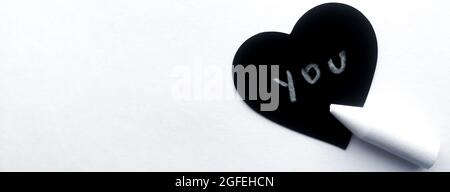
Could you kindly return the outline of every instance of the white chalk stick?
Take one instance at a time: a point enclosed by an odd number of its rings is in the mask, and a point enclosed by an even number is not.
[[[331,104],[330,107],[330,113],[333,115],[356,136],[365,141],[381,148],[415,164],[421,167],[430,168],[436,160],[438,155],[440,143],[438,138],[433,129],[428,129],[430,122],[426,122],[426,118],[410,113],[411,109],[406,109],[399,113],[398,110],[391,110],[392,106],[386,108],[382,111],[372,111],[357,107]]]

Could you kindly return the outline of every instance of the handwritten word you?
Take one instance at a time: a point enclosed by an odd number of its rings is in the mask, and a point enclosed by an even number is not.
[[[305,81],[310,84],[315,84],[319,79],[321,75],[321,73],[318,65],[313,63],[312,63],[301,69],[301,73]],[[290,101],[295,103],[296,99],[295,88],[291,72],[288,69],[286,72],[287,78],[287,82],[281,81],[281,80],[277,78],[273,78],[273,80],[279,84],[284,87],[287,87],[289,91]],[[331,58],[328,61],[328,67],[330,71],[334,74],[340,74],[344,72],[346,65],[346,56],[345,51],[341,51],[339,54],[340,62],[341,64],[339,68],[337,67],[336,66]],[[310,75],[310,73],[311,69],[315,71],[315,75],[313,79]]]
[[[271,88],[271,92],[268,91],[267,83],[268,67],[267,65],[259,65],[258,68],[254,65],[248,65],[244,67],[243,65],[237,65],[233,67],[233,72],[236,76],[236,87],[242,98],[247,98],[246,91],[246,75],[248,75],[248,100],[257,100],[259,92],[259,98],[264,101],[270,101],[270,103],[261,103],[261,111],[272,111],[277,109],[279,104],[279,84],[283,87],[287,87],[289,91],[290,102],[297,102],[294,82],[292,72],[286,69],[287,82],[283,81],[279,79],[279,65],[271,65],[270,70],[271,79],[276,83],[270,83]],[[301,69],[301,74],[306,82],[313,85],[317,83],[322,75],[318,64],[312,63]],[[328,68],[333,74],[338,75],[344,72],[346,67],[346,54],[344,50],[339,53],[340,63],[340,67],[336,66],[331,58],[327,61]],[[314,77],[310,76],[312,70],[316,71]]]

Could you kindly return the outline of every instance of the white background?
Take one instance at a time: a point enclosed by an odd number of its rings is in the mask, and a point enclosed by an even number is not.
[[[265,31],[278,31],[288,33],[303,13],[325,1],[277,1],[273,0],[231,1],[171,1],[104,0],[40,1],[2,0],[0,4],[0,171],[425,171],[357,139],[352,140],[346,151],[289,130],[267,120],[250,110],[242,101],[198,98],[184,101],[174,96],[173,89],[178,79],[172,75],[181,66],[215,66],[226,70],[217,70],[213,77],[203,74],[199,81],[193,80],[187,90],[206,87],[209,80],[222,76],[224,80],[218,90],[233,90],[228,85],[232,84],[230,67],[235,52],[243,41],[257,33]],[[433,126],[440,132],[441,150],[437,163],[428,171],[450,171],[450,47],[450,5],[446,0],[437,1],[344,1],[363,12],[373,25],[377,34],[379,46],[378,66],[371,92],[391,94],[392,90],[420,102],[423,111],[433,119]],[[205,91],[204,95],[215,91],[200,89]],[[193,76],[199,76],[199,72],[192,71]]]

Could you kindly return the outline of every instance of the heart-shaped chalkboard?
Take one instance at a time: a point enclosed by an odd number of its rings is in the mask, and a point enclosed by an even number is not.
[[[277,32],[266,32],[260,33],[250,38],[241,45],[234,57],[233,66],[234,83],[239,93],[246,103],[254,110],[265,117],[288,128],[346,149],[352,134],[328,112],[330,103],[358,106],[363,106],[369,91],[376,66],[377,56],[377,42],[375,33],[368,19],[356,9],[348,5],[337,3],[326,3],[313,8],[303,15],[293,28],[291,35]]]

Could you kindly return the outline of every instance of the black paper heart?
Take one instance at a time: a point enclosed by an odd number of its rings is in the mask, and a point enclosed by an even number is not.
[[[327,142],[345,149],[350,141],[351,133],[328,112],[330,103],[358,106],[363,106],[369,91],[376,66],[377,56],[377,42],[375,33],[370,23],[362,13],[350,6],[338,3],[328,3],[317,6],[305,13],[296,24],[290,34],[275,32],[266,32],[255,35],[241,45],[234,57],[233,66],[234,83],[244,101],[254,110],[265,117],[279,124],[296,131]],[[250,66],[256,66],[256,70],[266,66],[268,72],[256,71],[259,78],[264,72],[268,77],[265,85],[271,90],[270,86],[274,84],[279,85],[279,105],[274,111],[261,111],[261,104],[270,102],[273,98],[252,98],[250,92],[264,88],[263,80],[258,79],[256,84],[251,84],[247,73],[244,81],[245,89],[239,90],[237,86],[238,80],[237,66],[241,66],[246,69]],[[274,65],[279,67],[279,78],[272,76],[271,69],[275,69]],[[294,90],[290,89],[292,84]]]

